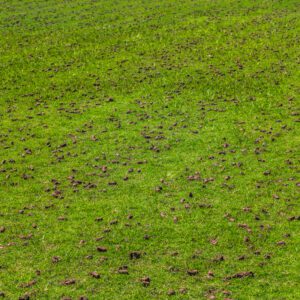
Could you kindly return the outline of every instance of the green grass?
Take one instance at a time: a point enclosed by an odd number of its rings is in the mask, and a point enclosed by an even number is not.
[[[299,121],[299,0],[266,0],[108,1],[8,0],[0,2],[0,230],[0,290],[9,299],[74,299],[84,296],[89,299],[299,299],[300,242],[299,231]],[[253,272],[254,276],[227,278],[242,272]],[[131,260],[130,253],[140,251],[141,258]],[[145,277],[150,277],[150,285],[145,287],[140,280]],[[128,274],[119,274],[118,268],[128,266]],[[75,279],[75,284],[63,285],[65,279]],[[107,247],[107,252],[97,252],[97,246]],[[100,274],[98,280],[90,275],[94,270]],[[196,276],[190,276],[187,270],[198,270]],[[59,257],[59,262],[53,262],[53,257]]]

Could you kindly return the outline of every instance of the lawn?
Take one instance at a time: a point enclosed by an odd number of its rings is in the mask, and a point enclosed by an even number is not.
[[[9,299],[234,299],[300,299],[300,230],[299,176],[300,132],[299,71],[300,3],[296,0],[134,0],[47,0],[1,0],[0,8],[0,298]]]

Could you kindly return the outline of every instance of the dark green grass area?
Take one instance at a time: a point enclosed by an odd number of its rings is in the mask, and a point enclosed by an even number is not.
[[[0,1],[0,298],[13,299],[300,299],[300,283],[299,128],[299,1],[218,0],[90,1],[26,1]]]

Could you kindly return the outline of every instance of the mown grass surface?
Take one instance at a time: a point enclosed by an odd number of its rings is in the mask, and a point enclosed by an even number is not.
[[[0,217],[0,290],[7,299],[97,299],[262,299],[299,299],[299,250],[300,245],[299,230],[300,211],[297,193],[300,185],[297,170],[299,163],[299,108],[297,84],[299,77],[299,2],[295,0],[275,1],[231,1],[227,0],[147,1],[21,1],[11,0],[0,2]]]

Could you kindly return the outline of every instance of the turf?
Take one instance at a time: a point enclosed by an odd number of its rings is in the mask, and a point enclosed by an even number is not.
[[[300,294],[299,179],[299,12],[299,1],[245,0],[199,0],[107,1],[10,0],[0,2],[0,284],[0,296],[11,299],[300,299]]]

